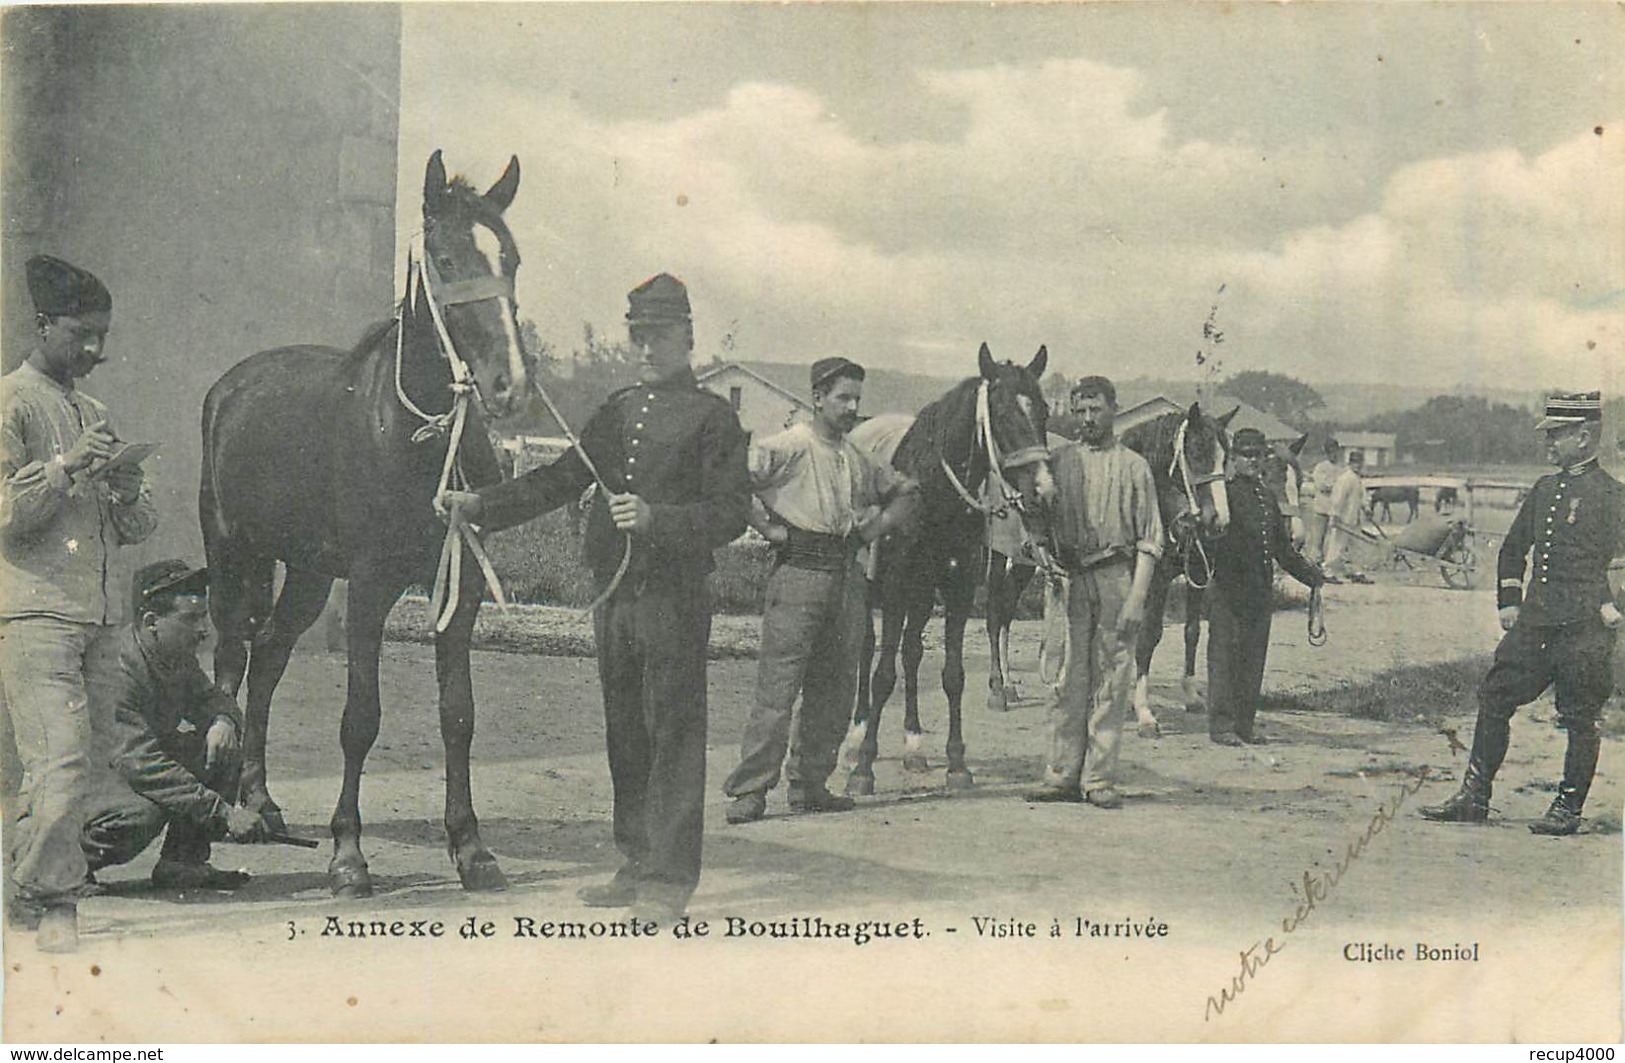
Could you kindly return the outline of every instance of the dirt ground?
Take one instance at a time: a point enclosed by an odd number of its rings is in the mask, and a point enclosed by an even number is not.
[[[846,816],[789,816],[777,791],[763,822],[726,826],[719,783],[732,765],[754,686],[754,661],[712,661],[706,872],[690,912],[713,927],[707,940],[517,940],[515,917],[588,922],[616,916],[580,906],[574,891],[616,869],[595,662],[584,658],[477,652],[476,802],[485,837],[512,882],[508,892],[475,896],[460,891],[442,848],[442,760],[432,704],[432,650],[389,643],[381,666],[386,718],[363,784],[364,844],[380,889],[372,900],[337,904],[327,893],[325,851],[221,845],[215,862],[253,871],[253,883],[233,898],[153,892],[144,881],[155,854],[103,876],[111,891],[83,905],[84,952],[65,959],[40,957],[26,940],[7,942],[6,1033],[11,1040],[1127,1040],[1617,1040],[1620,1028],[1622,750],[1609,738],[1590,803],[1591,830],[1567,840],[1529,834],[1561,772],[1563,740],[1549,698],[1520,713],[1489,827],[1429,825],[1415,809],[1452,791],[1466,759],[1430,728],[1307,713],[1265,715],[1266,747],[1225,749],[1207,741],[1204,718],[1178,705],[1179,631],[1170,627],[1153,675],[1163,738],[1122,740],[1122,811],[1024,803],[1019,793],[1040,774],[1047,715],[1035,670],[1038,623],[1019,623],[1012,642],[1023,700],[1007,715],[984,708],[987,652],[979,621],[967,634],[966,735],[976,788],[949,794],[940,769],[945,715],[938,648],[927,647],[922,709],[936,772],[902,771],[900,694],[886,715],[877,793]],[[1385,669],[1487,653],[1498,636],[1491,591],[1455,592],[1421,582],[1328,588],[1329,645],[1307,646],[1301,612],[1276,615],[1265,689],[1308,690],[1364,679]],[[345,673],[340,655],[302,653],[280,691],[270,735],[272,788],[297,834],[324,839],[342,762],[336,737]],[[800,918],[918,921],[923,939],[766,940],[723,936],[730,923]],[[449,940],[355,940],[322,933],[335,920],[443,920]],[[1476,949],[1477,960],[1415,961],[1415,943]],[[1358,962],[1362,943],[1406,949],[1406,961]],[[717,639],[750,641],[754,620],[721,619]],[[468,917],[494,925],[494,938],[462,941],[454,931]],[[553,611],[534,620],[591,633],[572,613]],[[1080,920],[1123,928],[1117,937],[1076,936]],[[1453,720],[1467,740],[1472,718]]]

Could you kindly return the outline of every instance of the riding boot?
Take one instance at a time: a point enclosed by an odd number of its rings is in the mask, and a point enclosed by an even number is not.
[[[1581,813],[1593,779],[1600,749],[1600,740],[1595,727],[1570,724],[1564,767],[1564,776],[1557,796],[1542,819],[1530,825],[1530,830],[1535,834],[1560,836],[1572,835],[1577,832],[1581,821]]]
[[[1480,823],[1487,821],[1494,777],[1505,756],[1510,738],[1509,721],[1495,718],[1481,711],[1475,731],[1473,746],[1461,786],[1457,793],[1440,805],[1423,807],[1420,812],[1424,818],[1434,821]]]

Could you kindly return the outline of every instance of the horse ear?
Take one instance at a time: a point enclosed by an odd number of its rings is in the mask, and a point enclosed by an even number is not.
[[[1288,449],[1294,459],[1299,458],[1309,439],[1309,433],[1303,433],[1298,439],[1291,443]]]
[[[1240,406],[1239,404],[1229,412],[1217,419],[1217,423],[1222,428],[1228,428],[1231,421],[1239,412]]]
[[[506,210],[516,194],[520,178],[520,168],[517,156],[512,156],[504,173],[485,195],[485,199],[497,208],[499,212]]]
[[[984,340],[980,347],[978,358],[979,371],[982,378],[991,382],[996,378],[996,365],[987,344]]]
[[[1047,363],[1047,345],[1041,345],[1028,367],[1028,372],[1032,374],[1035,378],[1042,379]]]
[[[1202,417],[1199,400],[1191,404],[1186,413],[1186,420],[1193,425],[1200,423]]]
[[[441,150],[437,148],[429,158],[426,171],[424,187],[424,204],[426,214],[432,212],[431,208],[439,203],[447,193],[449,186]]]

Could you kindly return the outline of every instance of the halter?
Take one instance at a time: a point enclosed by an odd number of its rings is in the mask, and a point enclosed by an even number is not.
[[[989,400],[989,382],[984,378],[979,384],[975,408],[975,427],[971,454],[967,459],[967,478],[969,474],[970,461],[974,459],[976,441],[981,443],[988,457],[989,467],[988,477],[1002,500],[1002,505],[991,506],[973,497],[954,471],[944,453],[939,459],[948,480],[967,507],[988,517],[1004,518],[1013,507],[1021,514],[1026,510],[1019,491],[1004,478],[1001,468],[1033,464],[1048,460],[1050,453],[1047,445],[1040,444],[1016,450],[1007,456],[1001,456],[992,428]]]
[[[1199,475],[1192,473],[1185,451],[1186,433],[1189,421],[1183,417],[1175,434],[1173,455],[1167,472],[1171,478],[1177,473],[1183,488],[1187,502],[1188,512],[1198,520],[1200,516],[1200,504],[1196,496],[1196,488],[1224,479],[1223,469]],[[1183,547],[1182,563],[1183,573],[1189,585],[1196,590],[1205,589],[1211,581],[1212,565],[1198,531]],[[1204,571],[1208,573],[1208,582],[1198,582],[1192,575],[1190,563],[1193,546],[1201,558]]]
[[[469,398],[479,392],[466,361],[461,357],[447,327],[440,307],[504,299],[507,314],[513,299],[513,282],[507,277],[483,277],[446,284],[426,252],[420,235],[413,237],[408,253],[407,292],[396,312],[397,339],[394,372],[395,393],[402,406],[425,423],[412,434],[412,442],[422,442],[443,435],[450,438],[434,498],[449,490],[467,490],[468,481],[461,462],[460,446],[466,424]],[[422,292],[435,327],[438,349],[451,370],[452,409],[439,415],[426,413],[406,394],[401,379],[404,356],[405,314]],[[447,527],[430,601],[437,634],[446,631],[455,615],[460,599],[462,544],[468,545],[499,607],[508,605],[501,582],[479,536],[478,529],[464,520],[455,506],[447,517]]]

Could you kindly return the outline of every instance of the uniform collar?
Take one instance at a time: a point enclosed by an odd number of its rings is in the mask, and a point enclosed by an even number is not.
[[[665,379],[657,382],[639,382],[634,386],[641,390],[661,391],[680,390],[692,390],[699,386],[691,366],[685,368]]]
[[[58,392],[65,395],[72,393],[73,389],[71,385],[65,385],[39,369],[26,359],[18,368],[17,372],[33,382],[41,383]]]
[[[1577,476],[1588,472],[1597,467],[1597,456],[1594,454],[1572,466],[1564,466],[1561,471],[1564,476]]]

